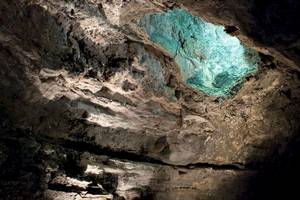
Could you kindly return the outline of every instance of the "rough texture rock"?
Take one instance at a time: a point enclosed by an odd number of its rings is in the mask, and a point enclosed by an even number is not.
[[[173,1],[183,5],[193,13],[202,17],[211,22],[224,25],[238,27],[240,33],[239,38],[251,46],[256,46],[258,50],[276,57],[282,62],[292,67],[299,69],[300,62],[299,51],[300,21],[295,19],[300,18],[299,13],[300,2],[296,0],[287,1],[275,0],[226,0],[222,1],[218,0],[183,0],[185,1],[177,0]]]
[[[297,141],[299,129],[300,79],[297,69],[298,57],[285,45],[294,44],[294,40],[282,43],[275,38],[263,39],[268,35],[259,23],[253,31],[263,30],[255,35],[248,31],[249,24],[256,22],[247,11],[242,18],[233,18],[235,12],[241,13],[254,5],[249,1],[240,3],[215,1],[180,1],[186,8],[210,21],[238,27],[241,39],[251,47],[272,56],[262,55],[262,66],[257,74],[249,78],[239,92],[232,98],[217,98],[208,96],[189,87],[184,83],[174,60],[167,52],[149,41],[146,34],[138,24],[139,19],[147,13],[163,11],[181,5],[166,1],[109,1],[103,0],[51,1],[43,0],[35,1],[1,0],[0,5],[1,14],[0,43],[0,126],[1,130],[0,149],[0,199],[150,199],[168,200],[175,199],[185,200],[208,199],[257,199],[269,197],[271,191],[276,198],[281,194],[278,188],[291,190],[288,194],[295,192],[293,186],[276,184],[296,177],[293,160],[297,158]],[[289,38],[289,34],[282,30],[279,34]],[[291,63],[295,68],[286,65]]]

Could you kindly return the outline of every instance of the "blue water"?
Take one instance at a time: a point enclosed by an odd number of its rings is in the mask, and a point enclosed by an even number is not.
[[[145,29],[149,36],[150,40],[167,50],[175,59],[181,70],[182,77],[187,84],[195,88],[212,96],[227,96],[232,95],[234,90],[240,86],[246,76],[256,71],[258,66],[259,60],[258,53],[243,46],[239,40],[235,37],[231,36],[224,31],[224,27],[206,22],[200,18],[192,15],[188,12],[182,9],[176,9],[163,13],[158,13],[146,15],[141,19],[140,24]]]

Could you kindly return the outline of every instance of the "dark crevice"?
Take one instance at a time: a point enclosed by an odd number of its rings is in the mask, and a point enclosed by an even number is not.
[[[78,192],[85,191],[84,189],[76,186],[70,186],[59,184],[48,184],[48,189],[57,191],[70,192],[68,193],[74,192]]]
[[[105,155],[115,159],[124,160],[129,160],[135,162],[139,162],[152,164],[168,166],[176,168],[195,169],[202,169],[225,170],[255,170],[255,168],[249,167],[240,163],[228,163],[224,164],[206,163],[200,163],[184,165],[177,165],[166,163],[158,159],[153,158],[146,155],[142,155],[135,153],[123,151],[115,151],[111,149],[88,143],[80,141],[74,141],[62,139],[55,139],[47,138],[47,141],[55,145],[59,145],[65,148],[70,149],[81,152],[87,152],[98,155]]]
[[[254,168],[250,168],[240,163],[235,163],[221,164],[203,163],[197,163],[195,164],[191,164],[184,167],[191,169],[195,168],[199,169],[210,168],[216,170],[255,170]]]
[[[234,36],[238,35],[238,33],[239,29],[237,27],[233,26],[225,26],[225,29],[224,29],[226,33],[230,34],[230,35]]]
[[[82,192],[86,192],[90,194],[97,195],[105,194],[100,188],[96,186],[91,186],[93,185],[86,187],[88,188],[82,188],[78,186],[69,186],[61,184],[50,184],[52,183],[48,184],[48,189],[57,191],[61,191],[69,193],[73,193],[74,192],[78,193]]]

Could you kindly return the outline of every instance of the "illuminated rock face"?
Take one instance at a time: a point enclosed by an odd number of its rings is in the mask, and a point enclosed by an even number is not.
[[[153,42],[158,44],[167,50],[175,59],[181,70],[182,76],[186,83],[193,87],[213,96],[228,96],[232,94],[234,88],[238,88],[246,76],[256,71],[259,59],[258,54],[242,45],[238,39],[229,35],[224,31],[224,27],[205,22],[200,18],[192,15],[186,11],[181,9],[176,9],[165,13],[158,13],[147,15],[141,19],[140,24],[146,31]]]

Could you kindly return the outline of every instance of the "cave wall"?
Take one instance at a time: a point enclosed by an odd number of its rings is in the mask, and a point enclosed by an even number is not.
[[[0,198],[11,199],[157,199],[161,200],[180,199],[263,199],[267,197],[284,197],[298,193],[290,180],[297,180],[299,116],[300,81],[297,70],[287,65],[286,58],[275,41],[273,46],[265,44],[255,37],[251,37],[231,17],[231,10],[221,19],[216,11],[224,10],[220,1],[181,1],[185,8],[211,22],[237,26],[241,32],[240,37],[250,47],[264,52],[268,49],[270,56],[261,54],[262,63],[257,73],[249,77],[239,91],[231,98],[213,97],[192,88],[186,84],[172,55],[151,41],[139,22],[143,16],[156,12],[161,12],[180,5],[167,1],[104,1],[100,0],[68,1],[32,1],[2,0],[0,4],[1,15],[0,42],[0,94],[0,123],[1,127],[0,146]],[[229,8],[236,8],[237,4],[228,4]],[[250,20],[246,11],[243,18]],[[241,10],[246,5],[242,1]]]

